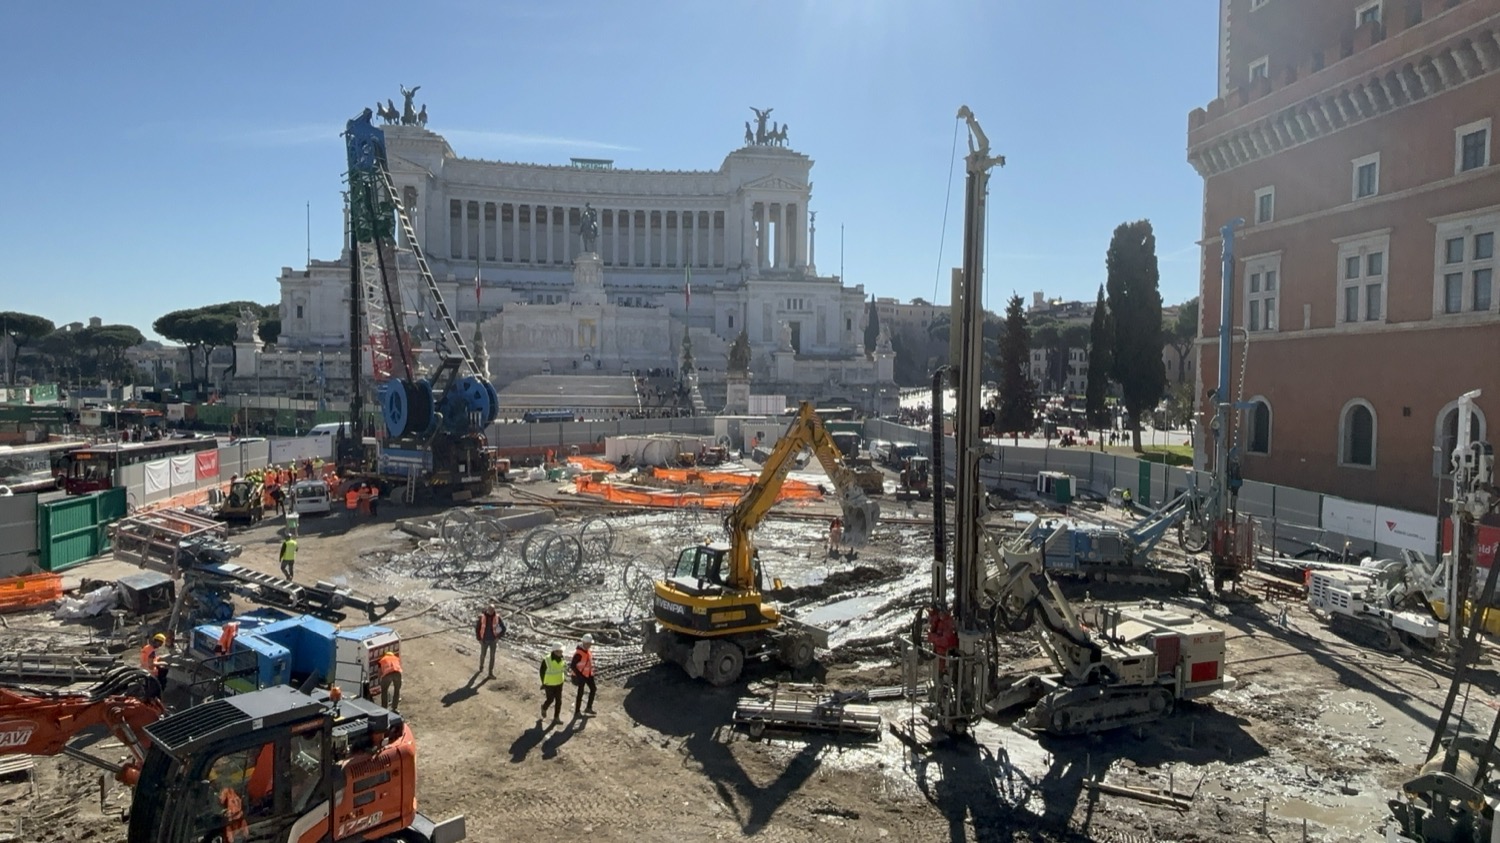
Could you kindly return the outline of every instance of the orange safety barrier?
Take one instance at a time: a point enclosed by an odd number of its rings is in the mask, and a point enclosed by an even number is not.
[[[635,486],[622,486],[594,480],[588,475],[581,475],[575,478],[575,487],[579,493],[602,498],[612,503],[670,508],[694,508],[719,509],[733,507],[740,499],[741,493],[737,491],[683,492],[651,489]],[[815,489],[811,498],[801,491],[784,489],[778,494],[777,501],[791,500],[808,501],[818,497]]]
[[[594,472],[608,472],[612,473],[618,471],[619,467],[605,461],[583,456],[575,456],[567,457],[567,463],[574,465],[585,471]]]
[[[63,596],[62,576],[58,574],[44,573],[40,574],[18,576],[0,579],[0,612],[12,611],[30,608],[58,600]]]
[[[684,484],[700,484],[710,487],[727,487],[745,489],[753,485],[758,479],[757,475],[687,469],[655,468],[652,475],[659,479]],[[785,479],[777,500],[794,499],[812,500],[819,499],[824,495],[816,485],[795,479]]]

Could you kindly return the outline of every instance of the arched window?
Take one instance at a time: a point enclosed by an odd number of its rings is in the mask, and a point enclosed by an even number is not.
[[[1458,402],[1454,401],[1447,405],[1437,416],[1434,438],[1434,473],[1438,476],[1448,476],[1452,470],[1451,456],[1458,444],[1459,411]],[[1486,417],[1476,405],[1471,414],[1469,437],[1471,442],[1486,440]]]
[[[1270,407],[1268,401],[1258,396],[1250,400],[1252,405],[1247,411],[1246,424],[1246,449],[1248,453],[1259,454],[1269,454],[1272,420]]]
[[[1376,447],[1376,417],[1370,404],[1362,399],[1354,399],[1346,404],[1340,417],[1340,465],[1371,468],[1375,467]]]

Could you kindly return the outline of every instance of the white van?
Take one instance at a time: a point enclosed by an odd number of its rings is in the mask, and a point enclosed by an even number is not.
[[[303,480],[293,483],[289,509],[299,514],[326,514],[331,512],[330,490],[327,483],[321,480]]]
[[[334,437],[339,431],[341,427],[345,429],[346,436],[349,434],[349,422],[334,422],[332,423],[324,423],[313,426],[305,435],[309,437]]]

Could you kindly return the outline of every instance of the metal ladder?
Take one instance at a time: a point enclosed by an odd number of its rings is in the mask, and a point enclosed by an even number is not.
[[[404,238],[416,259],[421,277],[432,300],[441,323],[441,329],[448,347],[456,350],[464,362],[467,374],[479,376],[480,370],[447,306],[431,272],[427,261],[416,236],[407,211],[402,203],[394,182],[385,164],[381,162],[376,165],[379,175],[395,207]],[[427,314],[420,314],[420,318],[425,318]]]

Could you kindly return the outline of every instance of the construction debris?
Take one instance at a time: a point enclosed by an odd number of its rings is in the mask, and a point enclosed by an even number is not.
[[[738,701],[733,716],[733,722],[746,728],[753,737],[760,737],[769,729],[781,729],[830,732],[878,740],[882,730],[883,719],[878,707],[868,702],[868,693],[859,691],[851,692],[831,691],[817,685],[788,683],[772,685],[769,697],[744,697]]]

